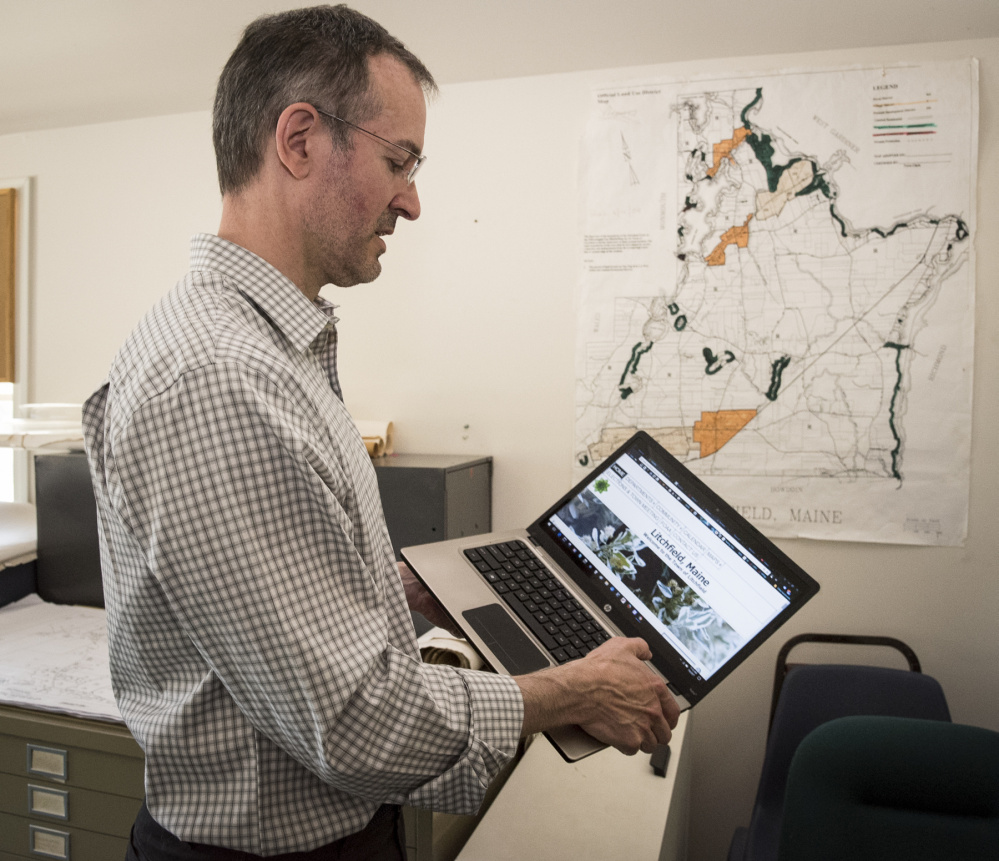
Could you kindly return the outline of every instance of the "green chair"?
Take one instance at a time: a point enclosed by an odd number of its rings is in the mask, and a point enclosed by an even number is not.
[[[878,716],[850,716],[827,722],[810,733],[799,745],[789,770],[778,854],[779,861],[916,861],[999,859],[999,732],[941,721]]]

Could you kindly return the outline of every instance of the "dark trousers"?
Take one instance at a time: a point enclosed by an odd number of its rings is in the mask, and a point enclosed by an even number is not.
[[[377,812],[366,828],[361,831],[311,851],[269,856],[266,861],[405,861],[405,841],[400,807],[385,804]],[[125,861],[255,861],[264,857],[227,848],[181,841],[154,820],[143,803],[133,827]]]

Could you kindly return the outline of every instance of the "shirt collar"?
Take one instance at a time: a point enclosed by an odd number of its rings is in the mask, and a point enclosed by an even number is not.
[[[191,242],[191,268],[216,271],[236,281],[238,290],[256,304],[298,351],[304,352],[323,331],[339,321],[334,315],[335,305],[320,296],[312,303],[294,283],[273,266],[247,249],[211,234],[197,234]]]

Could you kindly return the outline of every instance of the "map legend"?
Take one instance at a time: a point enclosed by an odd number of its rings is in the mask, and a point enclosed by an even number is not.
[[[938,116],[939,101],[932,92],[903,93],[901,83],[874,84],[872,140],[875,166],[896,165],[911,168],[931,164],[943,165],[952,163],[953,153],[941,150],[939,139]]]

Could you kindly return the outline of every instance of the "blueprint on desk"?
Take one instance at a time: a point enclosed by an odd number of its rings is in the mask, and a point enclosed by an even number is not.
[[[123,722],[114,699],[110,678],[105,610],[97,608],[46,603],[36,595],[29,596],[0,609],[0,703],[94,719]]]

